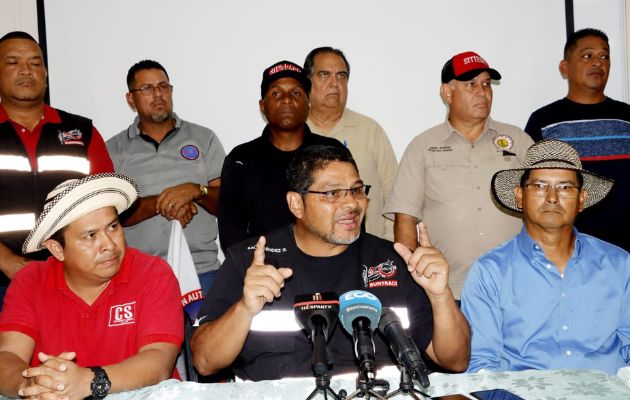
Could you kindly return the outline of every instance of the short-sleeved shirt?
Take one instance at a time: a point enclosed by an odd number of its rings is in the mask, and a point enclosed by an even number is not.
[[[361,178],[365,184],[372,185],[369,197],[369,201],[365,217],[365,228],[367,232],[385,239],[393,240],[393,225],[391,221],[383,217],[383,207],[388,196],[395,179],[398,164],[391,144],[383,128],[373,119],[346,108],[337,124],[327,133],[320,132],[312,121],[308,121],[312,132],[337,139],[350,150],[357,164]]]
[[[17,272],[7,291],[0,319],[0,331],[17,331],[29,336],[36,342],[31,365],[39,365],[38,352],[55,355],[67,351],[73,351],[77,353],[76,361],[80,366],[107,365],[118,363],[138,353],[139,349],[152,343],[164,342],[180,346],[183,339],[183,317],[178,283],[170,267],[160,258],[144,254],[135,249],[127,248],[120,270],[93,304],[89,305],[69,288],[64,277],[63,263],[51,257],[46,261],[35,261]]]
[[[467,272],[475,259],[485,252],[509,239],[518,233],[522,220],[496,204],[491,193],[490,185],[493,174],[500,170],[520,167],[524,155],[533,142],[527,134],[517,127],[488,119],[482,134],[473,145],[452,127],[447,121],[415,137],[405,151],[399,167],[396,180],[385,207],[385,215],[392,219],[395,213],[407,214],[424,221],[427,226],[432,243],[444,253],[451,267],[449,281],[455,297],[459,298]]]
[[[108,140],[107,144],[115,167],[116,172],[129,176],[139,185],[141,197],[158,195],[167,188],[189,182],[206,185],[220,176],[225,154],[217,135],[210,129],[182,120],[175,115],[175,128],[160,143],[142,138],[139,127],[139,117],[125,130]],[[220,262],[217,258],[218,248],[216,241],[218,234],[217,218],[201,207],[197,207],[198,213],[183,230],[198,273],[214,270],[220,268]],[[128,244],[150,254],[167,258],[171,226],[171,222],[159,214],[124,229]]]
[[[615,180],[613,187],[604,200],[580,213],[576,221],[576,227],[581,231],[617,245],[630,252],[630,236],[627,231],[630,221],[630,137],[630,104],[607,98],[602,102],[594,104],[580,104],[564,98],[545,106],[534,112],[530,117],[525,130],[536,141],[543,139],[554,139],[566,141],[577,149],[584,168],[589,171]]]
[[[404,262],[393,248],[393,243],[365,233],[342,253],[331,257],[314,257],[304,253],[296,246],[292,224],[268,234],[264,262],[279,267],[290,267],[294,274],[286,281],[280,297],[265,305],[263,309],[254,319],[252,327],[241,352],[234,363],[235,373],[242,378],[252,380],[277,379],[292,376],[313,376],[311,362],[312,346],[303,331],[284,331],[275,324],[264,324],[265,319],[287,312],[294,323],[293,306],[296,296],[316,293],[333,292],[339,295],[351,290],[366,290],[379,298],[383,306],[406,308],[410,323],[409,332],[419,348],[426,349],[431,341],[433,328],[433,320],[430,303],[423,289],[413,281]],[[209,322],[218,318],[242,297],[244,276],[252,261],[256,239],[250,239],[228,248],[225,262],[219,271],[213,290],[205,300],[199,313],[201,323]],[[338,323],[327,343],[335,361],[330,375],[357,371],[352,338]],[[380,364],[395,364],[381,335],[375,334],[376,362]],[[261,331],[256,325],[263,325]]]
[[[308,125],[304,123],[304,138],[302,144],[294,151],[281,151],[270,142],[270,127],[266,126],[261,136],[249,142],[237,146],[226,156],[221,175],[221,186],[218,218],[221,246],[224,251],[232,245],[248,238],[260,235],[272,230],[294,222],[295,218],[288,208],[286,197],[288,191],[287,168],[297,153],[308,146],[319,145],[343,146],[338,140],[311,133]]]

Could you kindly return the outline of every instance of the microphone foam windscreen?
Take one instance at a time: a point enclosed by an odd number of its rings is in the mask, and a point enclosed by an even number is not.
[[[360,290],[354,290],[342,294],[339,299],[340,303],[340,309],[339,318],[345,330],[351,334],[353,333],[352,322],[357,318],[364,317],[370,320],[370,327],[373,331],[378,325],[382,308],[380,300],[374,294]]]

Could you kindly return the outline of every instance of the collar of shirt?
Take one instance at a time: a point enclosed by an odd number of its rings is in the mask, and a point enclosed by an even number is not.
[[[333,128],[324,136],[332,136],[338,131],[343,133],[344,128],[357,126],[359,122],[356,117],[356,113],[346,107],[343,112],[341,118],[337,122]],[[306,123],[315,126],[317,126],[310,117],[310,113]]]
[[[44,111],[42,119],[34,129],[34,131],[40,126],[46,123],[60,123],[61,121],[59,114],[57,110],[45,104],[44,107]],[[23,128],[18,124],[14,121],[10,119],[4,108],[0,102],[0,123],[3,123],[9,121],[18,129],[17,127]]]
[[[115,288],[117,285],[129,282],[131,271],[131,265],[133,261],[133,249],[127,248],[121,264],[120,269],[116,275],[111,280],[111,284],[108,286]],[[64,272],[64,263],[51,256],[53,260],[53,275],[54,279],[52,283],[56,289],[66,291],[73,293],[67,284]]]
[[[303,143],[299,146],[301,147],[306,143],[310,142],[312,135],[312,133],[307,123],[305,121],[303,126],[304,132],[304,138]],[[269,138],[271,134],[271,129],[269,125],[268,123],[264,128],[261,136],[266,139],[266,143],[267,141],[271,146],[275,148],[276,147],[271,144],[271,142]]]
[[[544,254],[544,252],[540,245],[527,233],[525,225],[523,225],[521,231],[517,236],[517,241],[520,251],[525,255],[526,259],[533,261],[542,257],[546,264],[549,262]],[[570,260],[579,261],[582,251],[582,234],[579,233],[575,227],[573,227],[573,231],[575,239],[573,254]]]
[[[340,125],[344,127],[353,127],[358,125],[358,122],[356,118],[354,113],[346,107],[338,123]]]
[[[139,127],[140,120],[139,116],[136,116],[133,122],[129,127],[127,132],[128,134],[129,139],[132,139],[141,135],[141,131]],[[184,120],[180,119],[176,113],[172,113],[175,120],[175,125],[173,129],[177,131],[182,125],[183,121]]]
[[[466,140],[461,133],[458,132],[450,123],[447,118],[445,122],[446,126],[446,129],[442,130],[440,140],[444,142],[456,135],[461,138]],[[489,117],[488,117],[485,122],[482,135],[481,134],[480,139],[486,136],[489,131],[492,131],[493,135],[497,133],[497,127],[495,122]]]

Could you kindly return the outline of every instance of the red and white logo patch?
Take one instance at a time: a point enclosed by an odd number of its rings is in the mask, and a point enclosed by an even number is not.
[[[136,311],[136,302],[135,301],[119,305],[115,305],[110,308],[109,327],[131,324],[135,323]]]
[[[393,261],[389,260],[372,267],[363,266],[363,277],[365,288],[386,287],[398,287],[398,281],[395,277],[397,273],[397,268]]]
[[[67,132],[58,131],[58,139],[62,145],[77,145],[84,146],[83,138],[82,132],[78,129],[74,129]]]

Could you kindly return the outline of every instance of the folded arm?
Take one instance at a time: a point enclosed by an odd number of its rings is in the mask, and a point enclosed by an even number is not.
[[[0,394],[9,397],[17,397],[19,388],[26,384],[27,379],[22,376],[22,372],[28,368],[36,342],[29,336],[20,332],[10,331],[0,332]]]
[[[78,366],[73,360],[75,353],[63,353],[57,356],[40,353],[38,356],[42,364],[25,370],[24,375],[29,378],[26,385],[21,388],[20,395],[24,396],[61,397],[66,396],[70,399],[81,399],[92,395],[90,385],[95,375],[90,368]],[[174,344],[158,342],[143,346],[138,353],[119,363],[106,366],[102,366],[111,381],[110,393],[127,391],[156,384],[171,377],[178,349]]]

